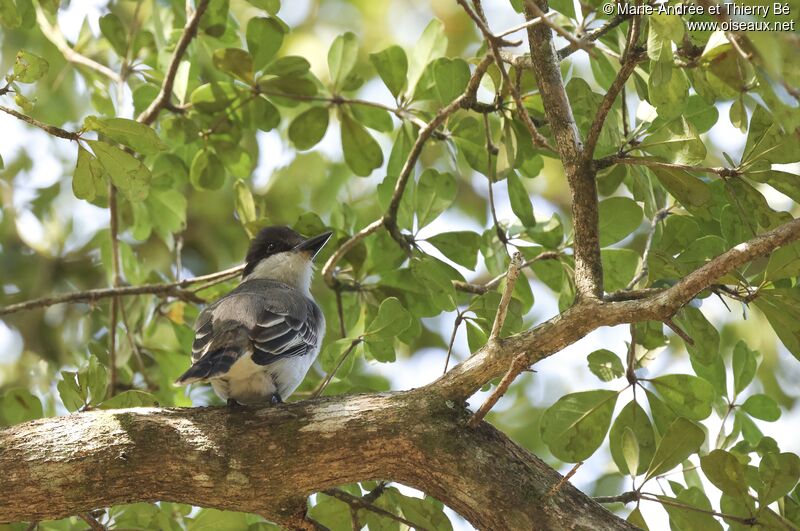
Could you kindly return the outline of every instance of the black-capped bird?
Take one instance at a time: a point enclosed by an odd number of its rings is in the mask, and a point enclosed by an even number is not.
[[[324,315],[310,293],[314,258],[331,236],[331,231],[306,239],[288,227],[273,226],[262,229],[250,244],[241,283],[234,290],[212,303],[201,312],[195,324],[195,338],[192,351],[192,365],[175,383],[182,385],[203,381],[210,382],[217,395],[232,404],[281,403],[299,386],[319,352],[325,330]]]

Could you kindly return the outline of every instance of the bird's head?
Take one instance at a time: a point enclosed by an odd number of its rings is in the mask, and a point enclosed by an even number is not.
[[[270,226],[262,229],[251,242],[245,261],[245,265],[242,282],[255,279],[267,279],[279,281],[307,292],[310,286],[311,274],[313,270],[313,260],[329,239],[332,233],[326,232],[310,238],[305,238],[291,228],[284,226]]]

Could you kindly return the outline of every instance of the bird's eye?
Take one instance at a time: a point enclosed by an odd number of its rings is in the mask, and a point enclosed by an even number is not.
[[[267,251],[271,252],[275,250],[275,244],[273,243],[271,243],[267,245]]]

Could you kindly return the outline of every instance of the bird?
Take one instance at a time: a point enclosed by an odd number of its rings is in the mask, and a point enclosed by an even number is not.
[[[236,288],[207,306],[199,315],[195,323],[195,337],[192,347],[192,366],[175,381],[178,386],[199,382],[209,382],[217,395],[231,406],[269,403],[278,404],[289,397],[300,384],[319,353],[325,331],[325,316],[310,292],[314,259],[331,237],[332,232],[325,232],[310,238],[305,238],[291,228],[284,226],[270,226],[261,229],[249,245],[241,280]]]

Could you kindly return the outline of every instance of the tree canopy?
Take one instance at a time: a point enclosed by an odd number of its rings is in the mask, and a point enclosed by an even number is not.
[[[724,529],[792,530],[800,528],[800,452],[790,419],[797,415],[800,320],[800,88],[798,2],[753,4],[753,14],[736,13],[712,0],[695,4],[545,0],[414,2],[234,0],[116,0],[94,7],[48,0],[0,0],[0,112],[0,271],[0,523],[2,529],[363,529],[533,529]],[[248,240],[264,225],[287,224],[306,236],[333,230],[312,289],[326,316],[328,329],[320,356],[289,405],[230,411],[221,405],[208,386],[175,387],[172,382],[189,366],[194,320],[203,306],[236,286]]]

